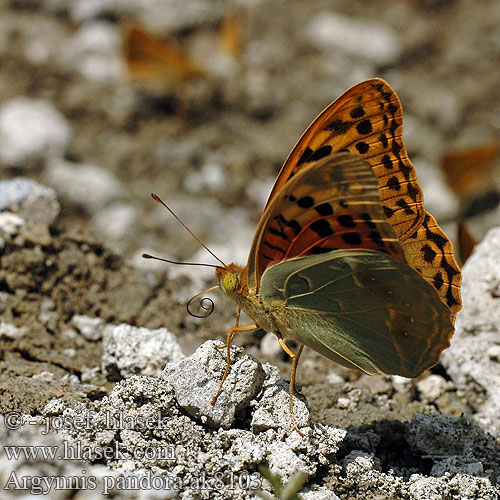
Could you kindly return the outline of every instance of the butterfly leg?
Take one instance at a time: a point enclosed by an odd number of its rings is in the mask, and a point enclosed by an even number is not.
[[[239,325],[239,320],[240,316],[241,308],[238,308],[237,316],[235,324],[235,327],[228,329],[227,333],[226,342],[225,346],[215,346],[219,349],[226,348],[227,356],[227,360],[226,367],[219,386],[217,392],[211,401],[211,405],[215,405],[216,402],[222,390],[223,385],[229,373],[231,362],[230,352],[230,348],[232,341],[237,333],[244,331],[253,330],[258,328],[258,326],[253,324],[241,327],[237,325]]]
[[[290,349],[286,344],[281,336],[277,338],[279,342],[284,351],[292,358],[292,363],[290,383],[289,390],[289,401],[290,413],[292,424],[295,430],[302,436],[304,435],[297,426],[293,410],[293,398],[294,392],[300,396],[303,394],[299,392],[296,387],[296,373],[299,360],[304,347],[304,345],[300,344],[297,354],[293,353]]]

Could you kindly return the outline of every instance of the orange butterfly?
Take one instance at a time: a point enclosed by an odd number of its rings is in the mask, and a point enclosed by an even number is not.
[[[301,137],[281,169],[259,223],[246,266],[229,265],[215,266],[220,290],[238,304],[236,326],[228,330],[226,343],[228,363],[218,391],[213,400],[214,405],[230,367],[230,345],[237,333],[259,327],[275,333],[281,346],[292,358],[290,390],[290,411],[294,427],[300,433],[293,416],[292,396],[295,389],[296,369],[304,344],[342,365],[371,375],[390,374],[414,377],[438,363],[442,351],[449,346],[456,314],[461,308],[460,288],[461,274],[453,255],[451,243],[430,214],[425,211],[422,193],[402,139],[402,110],[398,95],[383,79],[372,79],[352,87],[323,111]],[[255,324],[239,327],[240,310],[245,311]],[[285,342],[288,337],[299,344],[298,353],[292,352]]]
[[[125,33],[124,40],[124,53],[130,78],[136,81],[159,85],[165,85],[165,83],[176,83],[204,76],[203,70],[178,47],[164,39],[137,26],[129,26]]]

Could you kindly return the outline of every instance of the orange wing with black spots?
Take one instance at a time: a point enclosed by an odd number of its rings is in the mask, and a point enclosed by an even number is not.
[[[402,244],[403,249],[410,265],[421,273],[423,277],[437,289],[443,302],[450,307],[453,322],[462,305],[460,291],[462,275],[454,257],[452,243],[439,226],[433,216],[426,212],[423,223],[415,233]]]
[[[396,93],[385,80],[376,78],[362,82],[347,91],[330,105],[315,119],[296,144],[283,166],[269,197],[268,204],[286,182],[303,168],[313,162],[337,152],[346,150],[359,155],[370,164],[378,181],[380,200],[386,215],[401,242],[416,230],[424,219],[423,195],[417,181],[415,170],[408,157],[402,136],[402,106]]]
[[[453,319],[461,308],[460,286],[461,273],[453,255],[452,244],[431,215],[425,211],[422,192],[418,183],[415,170],[408,157],[402,137],[402,107],[397,95],[387,82],[378,78],[359,83],[347,91],[323,111],[308,128],[299,140],[282,167],[268,200],[263,220],[269,207],[274,204],[282,189],[302,171],[320,160],[337,152],[349,151],[361,156],[370,166],[378,184],[378,201],[401,246],[406,263],[420,272],[424,278],[435,286],[443,302],[449,305]],[[266,240],[257,232],[254,242],[262,241],[260,258],[252,249],[250,262],[258,260],[249,273],[261,273],[271,263],[295,255],[304,255],[321,251],[317,248],[375,248],[366,231],[360,242],[357,235],[346,241],[340,235],[340,230],[327,237],[315,234],[319,242],[314,244],[314,226],[301,227],[301,232],[294,235],[293,222],[301,220],[281,214],[281,218],[271,223]],[[346,208],[341,205],[336,208],[337,215],[352,216],[353,206]],[[282,254],[283,238],[293,241],[289,246],[286,242],[286,254]],[[346,218],[336,220],[336,224],[341,226],[341,220],[351,221]],[[320,220],[325,220],[331,225],[331,220],[322,216]],[[296,204],[296,209],[308,208]],[[357,220],[358,230],[363,220]],[[265,226],[261,220],[260,231]]]
[[[268,266],[277,262],[295,257],[329,252],[337,249],[356,248],[372,249],[389,254],[401,262],[405,262],[404,254],[394,230],[387,220],[380,203],[377,180],[370,166],[357,155],[349,153],[338,153],[308,165],[289,181],[271,201],[264,213],[258,227],[248,262],[250,288],[255,288],[259,286],[260,277]]]

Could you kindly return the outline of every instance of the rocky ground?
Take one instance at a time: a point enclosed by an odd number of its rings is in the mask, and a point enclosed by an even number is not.
[[[500,211],[494,203],[467,222],[479,244],[464,268],[463,309],[457,318],[456,333],[440,364],[417,380],[367,376],[342,368],[306,348],[297,374],[305,397],[293,401],[303,438],[290,425],[287,397],[290,361],[273,336],[261,331],[237,336],[233,352],[234,364],[217,406],[209,405],[225,366],[224,355],[211,345],[234,323],[235,307],[214,293],[215,311],[205,320],[187,315],[185,304],[191,296],[215,283],[212,269],[169,265],[139,258],[143,250],[176,260],[211,262],[210,257],[148,193],[155,190],[223,261],[245,262],[259,216],[280,165],[312,118],[349,86],[376,75],[384,78],[399,92],[405,111],[405,141],[424,192],[426,206],[452,237],[465,202],[449,186],[438,166],[444,154],[498,141],[500,122],[500,69],[500,5],[494,0],[386,2],[331,1],[107,0],[7,0],[0,4],[0,412],[6,417],[0,429],[0,480],[6,499],[50,490],[50,498],[92,498],[108,489],[115,498],[247,499],[271,488],[257,471],[263,464],[287,482],[299,470],[307,476],[300,494],[302,499],[495,499],[499,495],[500,369],[500,228]],[[134,24],[177,44],[200,73],[192,76],[178,63],[143,78],[129,74],[124,56],[125,37]],[[10,454],[34,443],[56,454],[27,458]],[[500,177],[494,174],[481,183],[491,190]],[[77,461],[67,454],[80,449]]]

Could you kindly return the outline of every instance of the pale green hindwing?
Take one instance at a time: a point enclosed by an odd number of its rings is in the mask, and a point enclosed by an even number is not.
[[[283,337],[288,336],[346,367],[358,369],[370,375],[393,374],[413,378],[438,363],[442,351],[447,348],[453,327],[449,308],[442,302],[436,289],[415,270],[384,253],[366,249],[354,250],[338,250],[323,254],[296,258],[280,262],[268,268],[262,276],[261,289],[263,304],[284,328]]]

